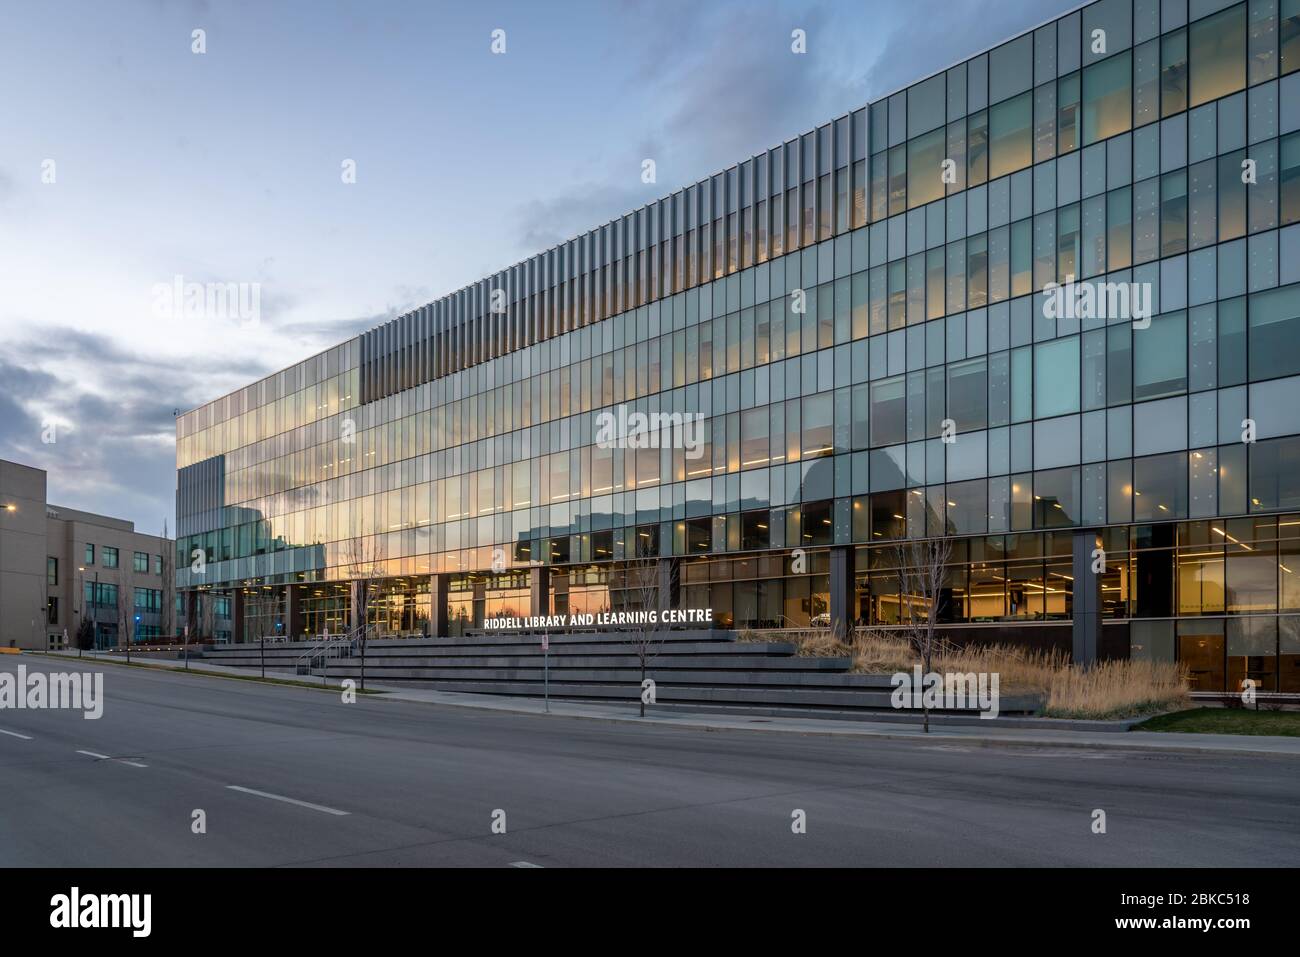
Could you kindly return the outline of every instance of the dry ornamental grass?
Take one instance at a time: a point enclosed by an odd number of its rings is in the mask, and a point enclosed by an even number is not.
[[[1122,660],[1104,661],[1089,669],[1075,668],[1064,651],[1028,649],[1002,644],[962,647],[941,641],[934,657],[933,668],[936,672],[998,673],[1001,693],[1037,693],[1044,697],[1043,715],[1066,718],[1127,718],[1188,707],[1188,682],[1177,663]],[[809,629],[779,632],[742,631],[740,640],[755,641],[784,640],[796,644],[799,656],[851,658],[853,673],[878,674],[912,670],[919,658],[906,638],[880,629],[857,629],[850,643],[840,640],[828,629]]]

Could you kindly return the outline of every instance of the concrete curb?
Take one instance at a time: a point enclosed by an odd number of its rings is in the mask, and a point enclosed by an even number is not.
[[[467,709],[701,731],[793,734],[827,737],[855,737],[888,740],[967,745],[973,747],[1058,748],[1230,756],[1239,755],[1300,758],[1300,738],[1268,736],[1186,734],[1174,732],[1141,732],[1087,731],[1063,726],[1058,729],[1035,729],[1001,734],[943,731],[870,727],[817,717],[737,718],[719,715],[706,718],[697,714],[639,716],[595,712],[588,707],[561,700],[554,702],[548,715],[541,700],[431,691],[414,694],[408,689],[371,683],[364,701],[377,702],[391,701]],[[155,671],[183,671],[183,663],[153,658],[145,667]],[[338,690],[338,683],[319,686],[273,685],[306,690]],[[35,652],[39,657],[77,659],[74,652]],[[258,683],[262,680],[241,668],[228,668],[231,673]],[[210,673],[196,677],[229,677]],[[79,660],[94,663],[94,657]]]
[[[1088,740],[960,734],[931,731],[928,735],[919,729],[909,732],[858,727],[793,726],[774,723],[767,727],[730,721],[708,721],[684,717],[627,716],[585,713],[553,706],[548,715],[539,707],[531,708],[499,702],[486,703],[408,698],[401,691],[386,691],[383,697],[367,699],[374,701],[392,701],[463,708],[658,727],[719,732],[732,731],[830,737],[859,737],[898,741],[955,743],[976,747],[1067,748],[1086,750],[1107,749],[1171,753],[1300,757],[1300,739],[1266,737],[1287,747],[1281,750],[1258,747],[1241,747],[1238,739],[1252,736],[1213,736],[1228,739],[1218,745],[1139,740],[1110,732],[1103,732],[1104,738]],[[1096,733],[1060,728],[1060,732],[1075,734]],[[828,719],[808,718],[799,720],[826,724]],[[1143,732],[1149,734],[1176,736],[1171,732]],[[1294,740],[1294,749],[1287,749]]]

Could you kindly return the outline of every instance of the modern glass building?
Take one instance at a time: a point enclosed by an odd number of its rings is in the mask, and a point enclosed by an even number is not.
[[[178,585],[192,595],[221,594],[233,602],[234,640],[346,630],[354,579],[372,580],[368,616],[379,633],[455,634],[500,614],[587,612],[620,605],[621,562],[653,555],[674,605],[711,608],[721,623],[750,628],[898,621],[895,541],[944,535],[956,540],[941,616],[950,634],[1099,648],[1100,655],[1183,659],[1201,689],[1227,689],[1249,675],[1270,689],[1300,689],[1300,0],[1099,0],[178,418]],[[700,445],[598,441],[602,413],[702,415]]]

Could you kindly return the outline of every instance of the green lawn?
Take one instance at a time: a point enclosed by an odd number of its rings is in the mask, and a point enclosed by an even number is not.
[[[1202,707],[1154,717],[1135,726],[1131,730],[1196,733],[1289,736],[1300,736],[1300,711],[1274,711],[1232,708],[1214,708]]]

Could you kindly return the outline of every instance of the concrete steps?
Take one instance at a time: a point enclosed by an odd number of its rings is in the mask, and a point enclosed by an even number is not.
[[[365,676],[368,683],[476,694],[539,697],[543,694],[545,669],[549,667],[549,694],[558,699],[637,702],[641,692],[641,667],[635,643],[626,635],[581,633],[550,636],[550,654],[543,653],[538,635],[485,636],[448,639],[370,640],[366,645]],[[655,683],[656,703],[718,707],[789,709],[804,712],[892,712],[890,675],[853,674],[849,658],[800,657],[791,642],[739,642],[731,632],[696,630],[669,633],[657,646],[646,673]],[[205,660],[224,665],[259,669],[262,659],[258,644],[219,646],[204,653]],[[313,642],[278,642],[265,648],[267,669],[291,669]],[[360,679],[362,668],[359,656],[330,659],[324,676],[331,680]],[[1003,695],[999,706],[1004,714],[1034,712],[1041,703],[1034,697]]]

